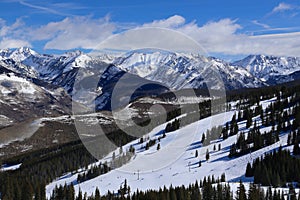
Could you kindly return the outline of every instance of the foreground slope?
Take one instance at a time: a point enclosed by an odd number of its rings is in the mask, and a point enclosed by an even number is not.
[[[173,132],[166,133],[166,137],[160,140],[160,149],[157,151],[157,145],[151,146],[148,151],[144,149],[145,143],[139,143],[139,139],[124,146],[123,149],[128,149],[132,144],[136,151],[136,155],[132,158],[130,162],[119,168],[115,169],[108,173],[86,181],[81,183],[77,183],[77,179],[78,173],[73,174],[71,173],[58,179],[47,186],[47,195],[49,196],[56,185],[74,183],[76,192],[80,190],[90,195],[94,192],[97,186],[104,195],[108,190],[116,192],[124,183],[125,179],[133,191],[138,190],[159,189],[160,187],[174,185],[172,186],[188,185],[202,179],[206,176],[213,175],[218,178],[225,172],[226,178],[229,182],[233,183],[237,182],[241,179],[245,181],[253,181],[253,179],[249,179],[244,176],[247,163],[250,162],[266,153],[278,148],[281,145],[285,145],[287,140],[287,134],[282,134],[279,141],[271,145],[240,157],[234,158],[229,158],[228,156],[231,145],[235,142],[238,136],[232,136],[225,140],[218,139],[213,141],[207,146],[203,146],[200,141],[203,133],[210,129],[214,126],[223,125],[231,120],[232,116],[237,113],[232,102],[233,110],[206,118]],[[151,131],[148,136],[152,139],[160,137],[162,132],[167,124],[163,124]],[[275,98],[259,102],[264,109],[277,99]],[[113,153],[111,153],[100,162],[106,162],[111,163]],[[239,122],[239,130],[247,130],[245,121]],[[272,127],[262,127],[260,132],[269,131]],[[210,159],[206,161],[206,153],[207,149],[210,153]],[[220,143],[221,150],[214,150],[214,145],[218,147]],[[255,116],[253,119],[259,123],[259,117]],[[199,156],[195,157],[195,150],[199,151]],[[79,173],[84,173],[85,169],[80,169]],[[114,154],[118,156],[118,149]],[[199,161],[203,162],[199,168]]]

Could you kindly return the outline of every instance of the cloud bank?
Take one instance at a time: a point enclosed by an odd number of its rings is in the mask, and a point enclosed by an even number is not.
[[[300,32],[294,32],[277,34],[251,35],[246,34],[246,32],[236,19],[231,19],[227,18],[216,21],[210,21],[201,25],[194,21],[188,22],[183,16],[175,15],[165,19],[155,20],[151,22],[143,24],[131,24],[129,25],[110,21],[109,16],[96,19],[90,16],[72,17],[67,17],[60,21],[52,22],[46,24],[39,27],[27,27],[20,18],[14,23],[8,26],[4,20],[0,20],[0,48],[15,48],[21,46],[31,46],[32,43],[40,42],[44,44],[44,49],[48,49],[67,50],[76,48],[89,49],[93,49],[102,44],[108,39],[125,30],[130,30],[133,26],[135,29],[155,27],[156,28],[170,29],[185,35],[191,38],[197,42],[209,53],[215,53],[231,55],[264,54],[283,56],[300,56]],[[149,41],[153,33],[149,33],[143,32],[143,34],[137,34],[133,40],[128,40],[127,45],[127,49],[132,49],[139,48],[143,42],[144,47]],[[166,37],[165,33],[156,32],[154,37],[157,43],[173,44],[172,43],[181,42],[175,38]],[[279,12],[284,10],[291,9],[290,5],[280,4],[272,10]],[[106,44],[107,47],[117,48],[120,43],[116,40],[111,40],[110,45]],[[121,34],[126,36],[126,32]],[[119,48],[126,48],[123,46]],[[187,48],[187,46],[182,47]]]

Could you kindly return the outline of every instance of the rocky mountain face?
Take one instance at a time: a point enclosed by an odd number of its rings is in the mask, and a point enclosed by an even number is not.
[[[150,49],[133,51],[121,56],[105,55],[93,56],[77,51],[70,52],[60,55],[52,55],[40,54],[28,48],[21,48],[13,50],[0,50],[0,84],[1,108],[5,108],[2,114],[2,119],[9,116],[12,110],[32,109],[31,104],[35,107],[43,108],[43,113],[67,113],[70,109],[71,96],[79,102],[89,106],[95,106],[97,110],[110,110],[111,98],[115,86],[122,77],[126,77],[124,87],[124,91],[117,95],[120,99],[125,95],[129,95],[125,91],[135,92],[131,95],[133,99],[140,96],[155,95],[171,90],[177,90],[189,88],[205,89],[206,88],[218,90],[223,89],[229,90],[245,88],[261,87],[295,80],[300,78],[300,58],[251,55],[242,60],[233,63],[229,63],[217,58],[207,57],[198,55],[174,53]],[[145,83],[143,90],[133,87],[140,83]]]
[[[300,58],[294,57],[280,57],[260,55],[251,55],[243,59],[232,64],[232,65],[236,66],[240,66],[244,68],[256,77],[268,84],[271,85],[282,83],[299,79],[300,78],[299,74],[300,70]]]

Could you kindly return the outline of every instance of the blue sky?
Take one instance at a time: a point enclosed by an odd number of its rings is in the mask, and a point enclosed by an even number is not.
[[[158,27],[176,30],[185,34],[197,41],[212,55],[224,57],[233,57],[250,54],[264,54],[300,56],[300,4],[298,0],[280,1],[260,1],[256,0],[250,1],[223,1],[219,0],[201,1],[197,0],[181,1],[160,1],[156,0],[146,1],[103,0],[99,1],[91,0],[67,0],[63,1],[51,0],[1,0],[0,5],[0,48],[16,48],[22,46],[28,46],[41,53],[51,53],[79,49],[85,51],[93,49],[95,45],[111,36],[133,28],[148,27]]]

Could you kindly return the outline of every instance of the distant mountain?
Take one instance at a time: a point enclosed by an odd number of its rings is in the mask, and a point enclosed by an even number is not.
[[[125,71],[139,76],[149,80],[165,84],[167,86],[173,89],[192,88],[203,88],[207,84],[205,83],[216,79],[216,76],[220,76],[226,89],[234,89],[243,88],[260,87],[264,85],[261,81],[253,76],[253,75],[243,68],[237,66],[233,66],[226,62],[216,58],[208,58],[198,55],[173,53],[162,51],[140,51],[135,51],[123,57],[117,58],[114,63],[116,65]],[[215,89],[219,89],[223,87],[219,82],[215,82],[210,85]]]
[[[232,64],[232,65],[236,66],[240,66],[248,70],[252,74],[266,83],[272,85],[291,81],[296,80],[300,78],[300,58],[294,57],[280,57],[260,55],[251,55],[243,59]]]
[[[140,91],[135,93],[131,98],[148,95],[156,95],[169,90],[177,90],[189,88],[204,89],[208,88],[217,90],[222,89],[230,90],[244,88],[254,88],[286,82],[293,80],[300,79],[300,58],[264,56],[262,55],[249,56],[242,60],[233,63],[229,63],[217,58],[209,57],[205,57],[200,55],[177,53],[153,49],[146,49],[133,51],[121,56],[109,55],[104,54],[96,56],[77,51],[68,52],[61,55],[54,55],[40,54],[29,48],[24,48],[0,50],[0,62],[2,69],[2,74],[15,73],[13,74],[35,85],[41,89],[46,88],[63,88],[69,96],[73,96],[77,101],[92,106],[96,106],[97,109],[110,109],[110,99],[115,85],[123,75],[128,75],[127,80],[131,77],[134,81],[125,85],[131,87],[138,82],[143,82],[148,83],[147,91],[143,92]],[[93,98],[89,95],[79,96],[83,90],[87,94],[91,94]],[[80,85],[74,86],[76,80],[81,80]],[[96,84],[90,84],[91,81]]]
[[[43,116],[57,116],[71,112],[71,100],[70,96],[66,93],[64,89],[47,83],[37,79],[33,78],[29,79],[23,77],[23,75],[12,71],[8,69],[6,64],[0,61],[0,107],[1,111],[0,118],[0,128],[25,120],[37,118]]]

